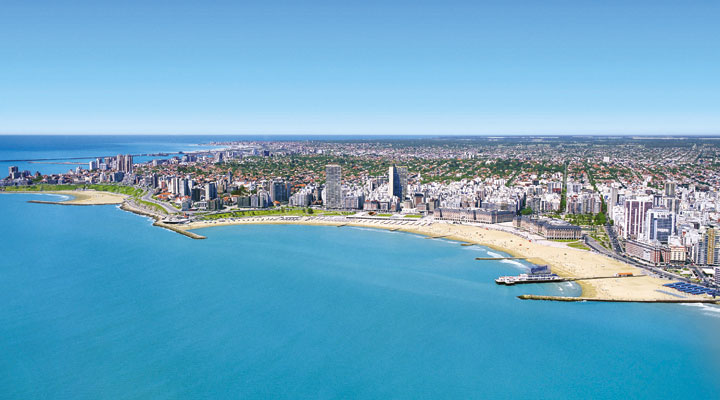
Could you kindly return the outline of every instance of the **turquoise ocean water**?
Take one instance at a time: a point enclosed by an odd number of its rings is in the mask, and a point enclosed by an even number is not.
[[[198,231],[209,239],[195,240],[151,226],[148,220],[110,206],[74,207],[26,203],[42,195],[0,194],[0,399],[360,398],[717,398],[720,391],[720,312],[709,306],[541,302],[521,301],[514,297],[523,292],[578,295],[573,284],[500,287],[492,282],[497,275],[519,273],[522,266],[508,262],[474,261],[492,250],[402,233],[343,227],[271,226],[214,227]]]

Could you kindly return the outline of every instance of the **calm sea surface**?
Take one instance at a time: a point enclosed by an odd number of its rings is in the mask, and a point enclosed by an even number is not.
[[[344,227],[270,226],[215,227],[198,231],[209,239],[195,240],[151,226],[148,220],[110,206],[76,207],[26,203],[43,195],[3,194],[0,198],[0,399],[350,398],[620,398],[717,398],[720,391],[720,312],[709,306],[537,302],[517,300],[518,293],[579,294],[572,284],[501,287],[492,282],[497,275],[521,272],[522,264],[473,260],[494,251],[443,240],[430,240],[410,234]]]
[[[87,162],[98,157],[113,156],[119,154],[141,154],[167,152],[189,151],[214,148],[210,146],[196,146],[202,143],[206,143],[217,138],[206,136],[194,136],[104,135],[0,135],[0,177],[8,176],[8,166],[18,166],[21,171],[28,170],[34,174],[37,170],[43,174],[64,173],[78,166],[73,164],[56,164],[60,162],[81,163],[82,169],[87,169]],[[138,157],[135,162],[148,161],[154,157]],[[39,159],[53,159],[39,162],[15,161],[18,160],[37,160]],[[223,139],[222,135],[216,139]]]

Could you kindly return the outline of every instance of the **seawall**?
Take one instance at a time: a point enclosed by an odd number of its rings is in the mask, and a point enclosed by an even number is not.
[[[716,299],[625,299],[619,298],[615,299],[603,298],[579,297],[547,296],[543,295],[521,295],[517,297],[522,300],[538,300],[553,301],[576,302],[588,301],[601,302],[621,302],[644,303],[695,303],[720,304],[720,300]]]
[[[160,227],[172,231],[193,239],[206,239],[207,237],[203,236],[187,230],[180,229],[172,225],[163,223],[160,217],[152,213],[137,209],[137,208],[130,206],[125,201],[120,207],[122,210],[149,217],[154,219],[153,227],[154,226]]]

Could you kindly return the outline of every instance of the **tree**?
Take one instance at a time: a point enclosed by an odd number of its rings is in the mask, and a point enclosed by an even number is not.
[[[307,209],[307,213],[309,214],[313,214],[314,212],[314,210],[312,208],[308,207]]]
[[[520,212],[521,215],[530,215],[534,212],[533,211],[530,207],[525,207],[527,208],[523,208]]]
[[[246,194],[247,193],[247,189],[243,186],[241,186],[236,189],[235,189],[230,193],[233,195],[242,196]]]
[[[606,223],[607,219],[605,214],[601,212],[594,216],[594,224],[597,225],[603,225]]]

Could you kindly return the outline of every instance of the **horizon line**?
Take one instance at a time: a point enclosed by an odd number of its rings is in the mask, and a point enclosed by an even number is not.
[[[102,132],[98,133],[67,133],[57,132],[53,133],[41,132],[32,133],[0,132],[0,136],[249,136],[319,136],[338,136],[357,137],[366,136],[370,137],[397,136],[420,137],[553,137],[557,136],[570,137],[574,136],[595,137],[601,136],[606,137],[631,137],[635,136],[650,137],[693,137],[697,138],[710,137],[720,137],[720,132],[710,133],[156,133],[139,133],[135,132],[121,133]]]

